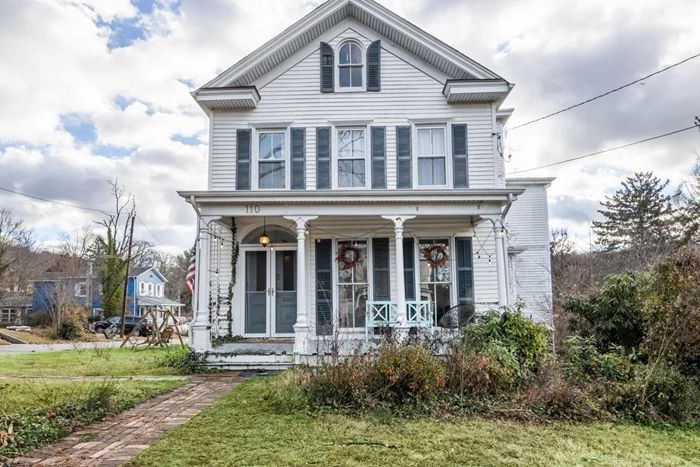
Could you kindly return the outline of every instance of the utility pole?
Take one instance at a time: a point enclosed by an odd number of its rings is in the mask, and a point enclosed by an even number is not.
[[[129,280],[131,259],[132,255],[132,251],[134,228],[136,213],[134,212],[131,218],[131,224],[128,248],[125,279],[124,281],[123,302],[122,307],[120,335],[123,339],[125,331],[125,322],[127,303],[128,286]]]

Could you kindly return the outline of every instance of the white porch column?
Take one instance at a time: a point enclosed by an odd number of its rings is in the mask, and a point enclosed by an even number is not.
[[[508,305],[507,278],[506,259],[504,244],[504,233],[501,225],[494,222],[494,231],[496,250],[496,260],[498,284],[498,297],[499,307],[509,306]]]
[[[404,265],[403,246],[403,233],[404,229],[403,225],[405,221],[415,218],[415,216],[381,216],[394,222],[396,259],[395,264],[396,271],[395,278],[396,276],[397,306],[397,320],[398,324],[397,333],[397,337],[400,339],[407,337],[408,333],[406,304],[405,295],[405,284],[403,278]]]
[[[296,221],[297,243],[297,261],[296,265],[297,295],[297,320],[294,326],[295,336],[295,345],[294,350],[295,356],[305,355],[309,355],[309,343],[310,335],[308,301],[309,289],[307,283],[308,274],[307,267],[307,262],[308,256],[306,250],[307,243],[306,234],[307,223],[318,218],[315,216],[304,216],[297,217],[285,216],[285,219]]]
[[[195,319],[191,326],[191,332],[190,345],[196,352],[205,352],[211,350],[211,327],[208,317],[209,259],[210,255],[209,223],[204,219],[199,219],[199,226],[200,229],[196,255],[196,272],[195,291],[197,299],[195,314]]]

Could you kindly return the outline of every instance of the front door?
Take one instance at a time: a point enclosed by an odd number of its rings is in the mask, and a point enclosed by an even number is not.
[[[297,308],[296,266],[297,256],[296,250],[285,247],[277,247],[264,249],[256,247],[245,251],[244,257],[245,285],[245,337],[268,337],[291,336],[294,332],[293,326],[296,322]]]

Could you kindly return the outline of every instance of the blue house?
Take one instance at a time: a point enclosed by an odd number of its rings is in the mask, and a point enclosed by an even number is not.
[[[158,270],[153,267],[139,267],[131,269],[128,283],[127,296],[127,314],[139,317],[142,316],[150,309],[171,310],[175,316],[181,316],[182,309],[184,305],[173,300],[165,296],[165,285],[168,281]],[[159,312],[158,319],[163,318],[163,313]]]
[[[59,304],[85,308],[93,314],[97,314],[101,311],[100,306],[101,286],[98,278],[94,277],[88,279],[88,275],[70,275],[60,272],[48,272],[43,274],[42,279],[33,281],[32,310],[33,314],[42,314],[49,311]]]

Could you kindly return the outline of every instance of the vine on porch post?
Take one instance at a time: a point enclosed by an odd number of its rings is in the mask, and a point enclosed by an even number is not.
[[[237,264],[239,255],[240,247],[239,243],[236,238],[237,232],[237,227],[235,218],[231,217],[232,250],[231,255],[231,279],[229,283],[227,300],[228,306],[227,313],[228,333],[227,337],[231,339],[233,338],[232,325],[232,309],[233,289],[237,280]]]

